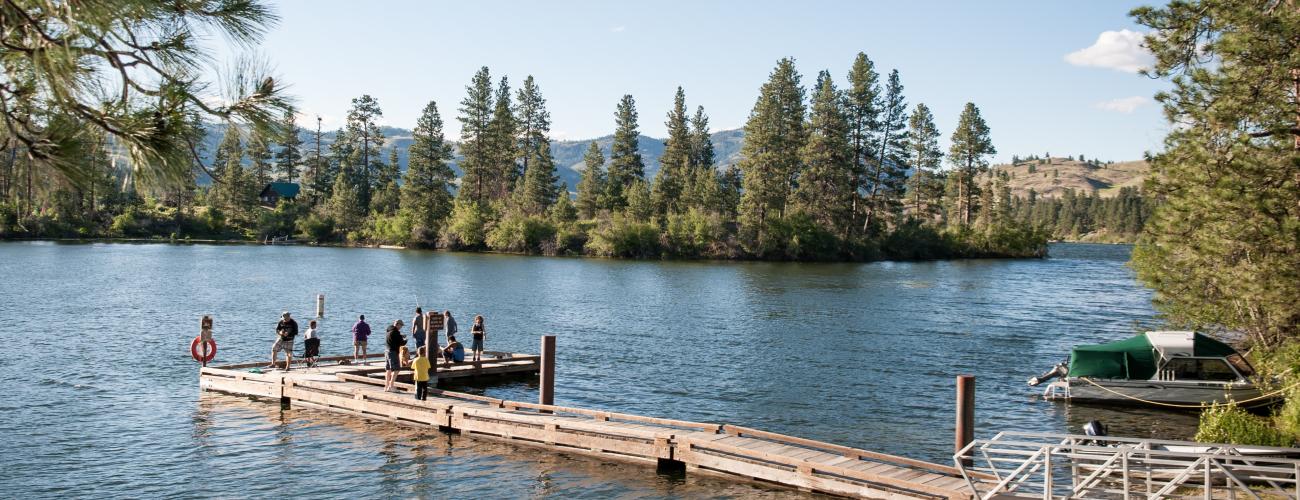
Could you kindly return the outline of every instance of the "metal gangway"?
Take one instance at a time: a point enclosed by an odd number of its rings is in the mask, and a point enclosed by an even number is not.
[[[1146,499],[1167,498],[1286,498],[1300,500],[1300,459],[1300,449],[1201,443],[1132,438],[1021,432],[1002,432],[990,439],[974,440],[953,456],[974,497],[985,500],[1021,498],[1062,499],[1081,498]],[[980,473],[992,475],[995,481],[975,481]]]

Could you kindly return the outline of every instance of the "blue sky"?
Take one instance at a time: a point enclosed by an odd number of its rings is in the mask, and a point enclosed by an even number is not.
[[[256,51],[271,60],[277,74],[289,84],[309,122],[322,115],[327,128],[339,126],[352,98],[367,93],[377,98],[384,112],[382,123],[409,129],[428,100],[436,100],[453,139],[459,136],[455,113],[470,77],[481,66],[489,66],[495,78],[506,74],[516,86],[529,73],[537,79],[552,113],[554,138],[581,139],[612,133],[615,103],[626,92],[636,97],[643,133],[662,138],[664,117],[678,84],[685,88],[689,107],[704,106],[714,131],[742,126],[767,75],[780,57],[793,56],[807,86],[819,70],[829,69],[840,86],[857,51],[868,53],[882,75],[897,67],[910,105],[925,102],[932,110],[946,140],[964,103],[974,101],[989,124],[1000,162],[1015,154],[1084,155],[1117,161],[1141,158],[1142,152],[1158,149],[1167,127],[1151,96],[1168,84],[1131,72],[1146,57],[1134,42],[1141,31],[1126,14],[1137,2],[720,2],[454,2],[388,1],[371,2],[286,0],[272,3],[282,18]]]

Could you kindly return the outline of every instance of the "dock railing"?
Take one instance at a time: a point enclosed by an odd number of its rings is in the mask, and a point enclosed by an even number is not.
[[[1183,497],[1220,498],[1287,498],[1300,500],[1300,460],[1288,457],[1300,456],[1300,449],[1128,438],[1021,432],[1002,432],[990,439],[977,439],[954,455],[954,462],[977,498],[986,499],[1015,497],[1053,499],[1084,498],[1114,498],[1118,499]],[[997,479],[991,482],[978,482],[975,474],[990,474]]]

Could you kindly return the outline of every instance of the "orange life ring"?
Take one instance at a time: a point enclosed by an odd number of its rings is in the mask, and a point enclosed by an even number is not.
[[[199,346],[203,343],[201,337],[196,336],[191,343],[191,354],[194,360],[202,363],[206,363],[214,359],[217,351],[217,346],[214,340],[208,340],[207,343],[206,356],[202,355],[199,350]]]

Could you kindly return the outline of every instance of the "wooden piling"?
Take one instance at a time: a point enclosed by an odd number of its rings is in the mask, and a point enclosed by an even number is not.
[[[971,375],[958,375],[956,379],[957,392],[956,397],[956,421],[955,430],[954,453],[958,453],[973,440],[975,423],[974,417],[975,399],[975,377]]]
[[[543,405],[554,405],[555,360],[556,338],[554,335],[544,335],[541,340],[541,362],[539,390],[539,403]]]

